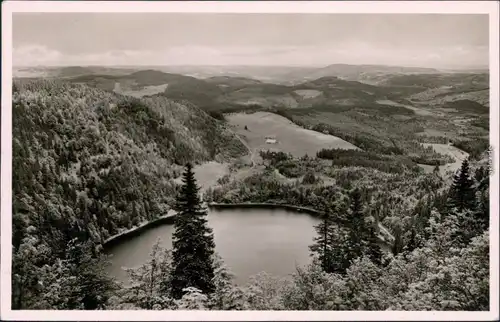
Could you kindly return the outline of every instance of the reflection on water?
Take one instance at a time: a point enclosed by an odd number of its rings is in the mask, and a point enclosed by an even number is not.
[[[223,257],[225,263],[235,275],[235,283],[242,284],[247,282],[249,277],[263,271],[278,276],[285,276],[294,272],[296,265],[305,265],[310,261],[309,248],[315,235],[314,226],[319,220],[306,214],[282,209],[211,209],[208,217],[209,225],[213,228],[217,252]],[[109,253],[113,255],[112,260],[113,264],[109,269],[111,275],[124,282],[127,282],[127,275],[120,267],[135,267],[147,261],[152,247],[158,238],[162,238],[162,246],[170,248],[172,244],[173,225],[164,225],[147,231],[110,249]]]

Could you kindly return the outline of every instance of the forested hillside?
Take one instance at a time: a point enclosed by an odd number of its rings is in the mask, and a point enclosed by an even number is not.
[[[449,157],[437,153],[430,147],[425,147],[420,143],[446,143],[487,137],[489,107],[485,100],[478,101],[471,94],[488,90],[488,74],[464,74],[442,73],[420,74],[384,74],[385,81],[372,86],[359,80],[346,80],[339,76],[330,75],[286,85],[259,81],[251,78],[223,76],[200,79],[185,75],[166,73],[156,70],[142,70],[126,75],[104,75],[90,74],[64,79],[73,83],[81,83],[109,91],[137,97],[163,96],[168,99],[187,101],[210,113],[215,118],[223,120],[222,114],[236,112],[269,111],[280,114],[302,127],[336,136],[364,150],[377,153],[404,155],[417,163],[433,166],[452,162]],[[330,66],[335,70],[340,67],[356,72],[351,66]],[[456,97],[437,102],[443,95]],[[364,66],[360,69],[377,67]]]
[[[335,186],[306,193],[299,188],[255,178],[245,184],[246,198],[257,200],[295,200],[299,205],[311,201],[322,213],[322,221],[316,226],[317,236],[310,248],[314,259],[307,267],[298,267],[291,278],[279,278],[265,273],[257,274],[248,284],[236,286],[232,283],[231,274],[219,258],[213,258],[212,263],[213,273],[192,274],[192,270],[178,270],[180,262],[186,267],[206,262],[201,257],[177,258],[174,253],[154,245],[148,262],[137,268],[128,270],[132,287],[120,291],[109,302],[110,308],[119,309],[262,310],[413,310],[428,311],[432,310],[483,311],[489,310],[489,222],[488,173],[484,165],[476,164],[474,172],[466,160],[453,178],[453,183],[443,191],[440,200],[420,199],[413,211],[400,207],[392,215],[398,217],[394,228],[395,238],[390,254],[383,254],[375,239],[371,218],[378,216],[371,211],[364,193],[355,187],[346,197]],[[186,288],[182,296],[176,295],[166,286],[180,276],[194,286]],[[193,196],[190,203],[188,198],[180,199],[184,207],[196,207],[198,201]],[[178,239],[184,247],[197,231],[192,231],[188,236]],[[203,282],[208,279],[212,283],[209,290]],[[347,226],[337,225],[342,217]],[[410,225],[409,230],[403,226],[405,222]],[[313,181],[307,180],[304,184],[309,185]],[[190,227],[183,222],[183,229]],[[183,191],[188,193],[187,183]],[[230,196],[222,196],[229,202]],[[195,218],[193,224],[201,222]],[[384,201],[384,205],[394,205]],[[212,244],[208,241],[202,245]]]
[[[13,308],[44,307],[43,296],[53,284],[62,261],[69,260],[68,243],[78,235],[97,244],[119,231],[166,214],[178,189],[173,179],[179,175],[179,165],[189,161],[224,159],[246,153],[246,149],[223,124],[191,104],[174,102],[163,97],[140,99],[122,96],[83,85],[73,85],[54,81],[41,80],[35,81],[14,82],[13,97]]]
[[[217,120],[190,102],[170,100],[162,94],[138,99],[84,85],[45,80],[14,81],[13,96],[13,250],[12,309],[198,309],[317,310],[487,310],[489,305],[489,171],[485,142],[458,141],[454,143],[471,152],[471,157],[450,180],[438,172],[425,173],[416,166],[412,158],[394,150],[381,152],[376,149],[355,150],[321,149],[313,156],[294,157],[282,152],[259,152],[264,163],[253,165],[246,176],[233,161],[229,174],[204,193],[204,200],[227,203],[252,202],[286,204],[314,208],[325,216],[318,228],[318,237],[310,250],[315,260],[309,267],[298,267],[295,275],[286,280],[264,274],[255,277],[247,285],[235,286],[221,259],[213,259],[208,291],[189,287],[172,297],[169,287],[174,274],[183,275],[182,262],[195,265],[198,258],[171,256],[169,251],[154,247],[150,261],[136,269],[128,269],[133,287],[127,288],[115,281],[106,271],[106,258],[100,250],[101,243],[112,235],[167,214],[178,201],[180,188],[176,182],[183,164],[214,160],[223,161],[248,154],[249,150],[229,129],[226,122]],[[383,256],[375,237],[383,236],[391,251]],[[187,239],[198,242],[190,224],[186,222]]]

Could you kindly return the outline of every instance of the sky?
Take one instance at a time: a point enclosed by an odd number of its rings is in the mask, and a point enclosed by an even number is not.
[[[444,68],[488,67],[488,25],[488,15],[468,14],[199,14],[191,13],[13,13],[13,66],[126,65],[239,65],[322,66],[339,63],[352,64],[374,64]]]

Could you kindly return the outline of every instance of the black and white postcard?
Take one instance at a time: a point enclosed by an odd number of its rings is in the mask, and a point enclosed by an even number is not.
[[[240,1],[188,2],[9,1],[2,3],[1,320],[41,321],[264,320],[498,320],[498,65],[498,1],[404,2],[365,1],[279,2]]]

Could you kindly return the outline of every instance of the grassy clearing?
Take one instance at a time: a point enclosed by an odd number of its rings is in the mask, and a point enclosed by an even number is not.
[[[440,171],[441,175],[445,176],[450,172],[455,173],[461,166],[463,160],[469,156],[469,154],[453,146],[446,144],[423,143],[424,147],[431,146],[434,150],[434,151],[440,154],[446,155],[450,155],[451,157],[455,159],[455,162],[446,164],[440,167]]]
[[[251,149],[256,151],[272,149],[289,153],[296,157],[301,157],[305,155],[315,155],[317,151],[325,148],[358,149],[354,145],[337,137],[320,133],[302,128],[283,117],[269,112],[257,112],[252,114],[239,113],[228,115],[226,118],[240,136],[244,137]],[[277,144],[266,144],[266,136],[272,136],[276,138]]]
[[[221,163],[213,161],[198,165],[194,167],[195,177],[199,186],[201,189],[201,191],[205,191],[207,188],[212,187],[218,185],[217,180],[221,178],[225,175],[229,173],[229,164],[225,163]],[[182,184],[181,177],[175,179],[175,183]]]

